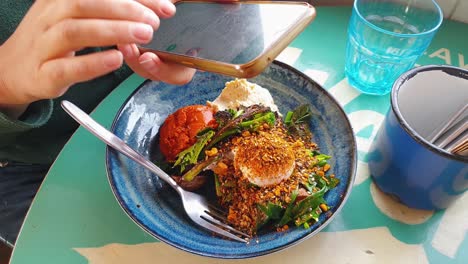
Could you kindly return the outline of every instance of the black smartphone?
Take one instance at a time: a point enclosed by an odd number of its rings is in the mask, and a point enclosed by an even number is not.
[[[290,42],[315,18],[315,8],[306,2],[276,1],[201,1],[183,0],[175,3],[176,9],[175,16],[169,19],[162,19],[159,28],[154,34],[153,40],[148,44],[139,47],[142,52],[154,52],[164,60],[174,62],[202,70],[219,73],[236,77],[249,78],[257,75],[263,71]]]

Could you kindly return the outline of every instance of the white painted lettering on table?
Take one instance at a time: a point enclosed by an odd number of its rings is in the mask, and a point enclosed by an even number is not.
[[[291,47],[287,47],[277,56],[276,60],[278,60],[287,64],[292,65],[293,65],[300,56],[302,52],[302,49]]]
[[[348,82],[346,78],[328,90],[338,102],[339,102],[341,106],[345,106],[360,95],[362,94],[357,90],[351,87]]]
[[[435,63],[437,64],[444,64],[457,66],[466,69],[468,69],[468,64],[465,64],[465,58],[464,54],[451,52],[448,48],[442,48],[438,50],[430,54],[429,53],[429,58],[439,59],[439,62]],[[452,60],[452,58],[455,58],[455,60]],[[453,61],[455,64],[452,64]]]
[[[365,128],[371,126],[372,130],[370,138],[356,137],[357,146],[358,150],[364,153],[367,153],[384,118],[384,115],[371,110],[360,110],[348,114],[348,117],[355,133],[356,133]],[[347,79],[344,79],[328,90],[343,107],[358,97],[361,93],[349,85]],[[367,162],[359,160],[357,166],[357,171],[354,185],[360,184],[370,177],[370,174]]]
[[[238,260],[223,260],[222,263],[265,264],[282,264],[286,263],[305,264],[313,263],[320,258],[318,262],[330,264],[355,263],[364,264],[378,263],[395,264],[405,263],[426,264],[428,260],[421,245],[410,245],[395,239],[386,227],[376,227],[368,229],[337,232],[321,232],[312,238],[292,247],[277,253],[250,259]],[[86,258],[90,264],[132,264],[137,263],[142,264],[165,263],[190,264],[210,264],[221,263],[221,260],[194,255],[174,248],[161,242],[157,243],[144,243],[135,245],[111,244],[96,248],[74,248],[77,252]]]
[[[465,192],[465,194],[457,200],[446,210],[439,225],[432,241],[432,246],[441,253],[449,257],[454,258],[458,251],[468,232],[468,210],[466,210],[468,203],[468,192]]]

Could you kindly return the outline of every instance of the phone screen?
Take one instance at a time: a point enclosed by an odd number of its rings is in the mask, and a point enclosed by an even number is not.
[[[176,13],[174,17],[167,19],[161,19],[160,27],[155,33],[152,41],[143,47],[148,49],[171,53],[232,64],[244,64],[255,59],[277,41],[288,33],[298,20],[305,16],[308,10],[307,5],[264,2],[257,2],[253,3],[245,2],[217,3],[213,2],[178,2],[176,6]]]

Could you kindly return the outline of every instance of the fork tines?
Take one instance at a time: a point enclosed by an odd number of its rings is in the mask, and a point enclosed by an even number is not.
[[[217,228],[218,233],[234,240],[247,243],[251,240],[251,236],[245,233],[234,228],[228,224],[226,216],[226,212],[210,204],[208,207],[210,209],[203,212],[206,214],[199,216],[203,219],[212,225],[212,226]]]

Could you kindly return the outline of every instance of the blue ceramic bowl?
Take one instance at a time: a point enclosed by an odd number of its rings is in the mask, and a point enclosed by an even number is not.
[[[313,140],[318,143],[322,152],[333,156],[331,162],[332,170],[342,182],[325,197],[331,207],[329,213],[322,215],[317,223],[309,229],[299,228],[291,228],[285,232],[269,232],[259,235],[256,240],[247,244],[232,241],[215,236],[192,222],[185,213],[178,194],[164,182],[148,171],[112,149],[107,148],[107,170],[110,183],[116,198],[129,217],[143,229],[156,238],[182,250],[205,256],[220,258],[248,258],[268,254],[290,246],[311,237],[325,227],[344,204],[351,191],[355,175],[356,165],[356,145],[351,126],[344,112],[337,102],[321,87],[305,75],[291,67],[276,61],[258,77],[249,80],[270,90],[282,114],[304,103],[311,103],[314,116],[310,124],[314,135]],[[182,106],[193,104],[205,104],[207,100],[214,100],[219,94],[230,77],[204,72],[198,72],[189,84],[182,86],[175,86],[157,82],[146,82],[133,93],[123,105],[116,117],[111,130],[137,151],[150,158],[158,154],[155,145],[158,129],[167,116]]]

